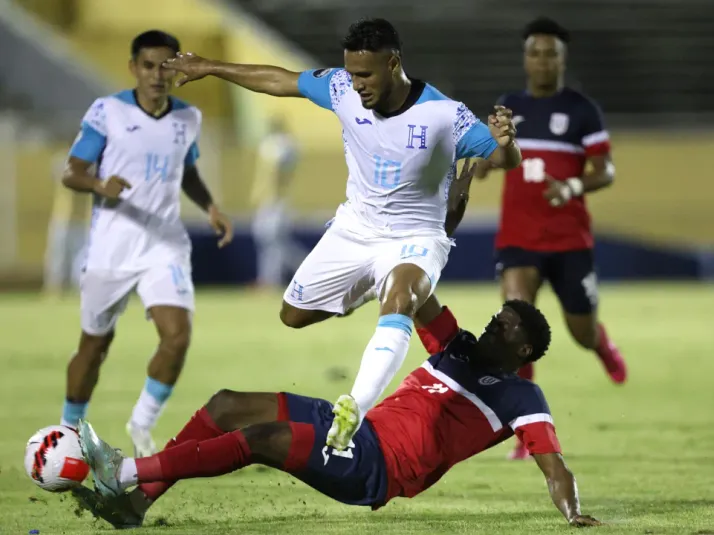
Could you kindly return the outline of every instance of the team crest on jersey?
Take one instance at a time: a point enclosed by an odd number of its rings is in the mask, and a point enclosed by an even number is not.
[[[174,121],[173,125],[175,137],[174,138],[174,143],[184,145],[186,144],[186,134],[187,124]]]
[[[501,381],[500,379],[490,376],[484,376],[480,378],[479,377],[478,383],[483,386],[490,386],[495,384]]]
[[[564,134],[568,130],[569,122],[569,115],[562,113],[552,113],[550,119],[549,126],[552,133],[559,136]]]
[[[313,72],[313,77],[317,78],[321,78],[328,75],[333,69],[331,68],[324,68],[322,69],[318,69],[314,71]]]

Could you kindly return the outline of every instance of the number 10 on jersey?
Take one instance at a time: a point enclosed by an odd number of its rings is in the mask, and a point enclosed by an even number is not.
[[[375,164],[374,181],[375,184],[384,188],[393,189],[397,187],[400,183],[402,164],[401,162],[392,160],[385,159],[378,155],[373,155]]]

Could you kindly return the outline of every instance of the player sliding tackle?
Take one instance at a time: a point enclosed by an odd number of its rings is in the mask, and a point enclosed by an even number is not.
[[[396,392],[368,412],[364,423],[353,438],[348,452],[340,452],[323,445],[332,422],[332,407],[327,401],[285,393],[240,393],[222,389],[201,408],[160,454],[140,459],[127,458],[97,437],[89,423],[80,424],[80,441],[95,482],[97,494],[84,487],[76,493],[83,505],[116,527],[139,527],[152,503],[179,480],[200,477],[216,477],[256,463],[286,471],[331,498],[347,504],[379,508],[397,496],[413,497],[430,487],[455,464],[480,453],[516,434],[528,447],[545,477],[553,503],[572,526],[598,526],[598,520],[581,514],[575,478],[564,463],[549,408],[539,387],[514,373],[525,364],[539,360],[550,344],[550,327],[538,309],[525,301],[507,301],[486,327],[480,338],[462,330],[443,352],[433,356],[405,379]],[[128,494],[125,489],[138,485]]]
[[[346,448],[368,409],[372,407],[398,370],[406,355],[417,311],[433,292],[452,246],[444,230],[448,187],[455,174],[456,160],[473,156],[486,159],[494,166],[509,169],[520,165],[521,158],[509,109],[498,107],[485,126],[464,104],[453,101],[428,84],[409,77],[403,70],[400,39],[391,24],[383,19],[362,20],[352,25],[343,41],[345,68],[292,72],[276,66],[227,64],[186,53],[164,63],[165,67],[184,73],[179,85],[212,75],[254,91],[281,97],[303,97],[336,114],[342,123],[348,171],[347,197],[326,233],[297,271],[285,293],[280,316],[285,325],[298,329],[348,311],[368,290],[376,286],[381,303],[378,326],[365,351],[351,394],[340,397],[335,406],[335,418],[326,443],[340,450]]]

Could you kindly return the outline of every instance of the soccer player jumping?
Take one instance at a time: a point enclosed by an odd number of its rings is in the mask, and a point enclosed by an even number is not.
[[[328,401],[285,393],[240,393],[222,389],[199,411],[160,454],[144,459],[127,459],[99,438],[87,422],[80,424],[80,442],[93,474],[97,493],[82,486],[75,494],[83,505],[118,528],[140,526],[149,507],[178,480],[199,477],[215,477],[258,462],[287,472],[328,496],[343,503],[380,508],[395,497],[414,497],[438,481],[451,467],[498,444],[515,433],[525,443],[545,477],[552,500],[569,523],[576,526],[599,525],[598,521],[581,513],[576,482],[563,459],[548,405],[539,387],[515,374],[518,368],[543,356],[550,342],[550,329],[545,318],[534,306],[523,301],[508,301],[488,324],[480,338],[462,330],[443,352],[431,357],[404,380],[397,390],[371,410],[345,452],[324,445],[332,420],[332,406]],[[138,484],[129,494],[124,490]]]
[[[368,409],[372,407],[401,365],[406,355],[416,313],[433,291],[445,266],[451,245],[444,229],[448,190],[456,170],[456,160],[471,157],[485,158],[496,167],[515,168],[521,161],[509,110],[499,106],[485,126],[464,104],[450,100],[431,85],[407,76],[402,65],[401,44],[395,28],[384,19],[369,19],[353,23],[343,41],[345,68],[321,69],[297,73],[273,66],[228,64],[182,53],[165,65],[185,74],[179,84],[212,75],[254,91],[281,97],[303,97],[336,114],[342,124],[346,162],[349,171],[346,202],[341,205],[324,236],[301,265],[285,293],[280,316],[285,325],[298,329],[348,311],[367,291],[376,286],[381,301],[378,326],[365,351],[351,394],[340,397],[335,406],[335,419],[327,444],[345,450]]]
[[[63,178],[64,185],[72,190],[94,194],[94,203],[86,264],[81,279],[81,335],[78,348],[68,365],[66,397],[61,422],[73,428],[85,416],[90,398],[98,381],[100,368],[114,337],[116,322],[126,307],[130,294],[136,289],[159,334],[159,345],[148,366],[148,377],[127,426],[137,457],[156,452],[151,431],[181,372],[190,340],[194,297],[190,263],[191,243],[180,218],[180,190],[207,213],[211,226],[221,235],[219,247],[232,240],[231,223],[214,202],[196,167],[201,119],[201,111],[169,95],[175,73],[161,65],[179,51],[179,42],[172,36],[156,30],[143,33],[132,40],[129,67],[136,80],[136,88],[98,99],[92,105],[82,121],[81,130],[71,150]]]

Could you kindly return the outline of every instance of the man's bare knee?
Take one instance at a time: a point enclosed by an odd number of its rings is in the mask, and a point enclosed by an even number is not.
[[[388,276],[381,304],[381,311],[382,315],[393,313],[405,315],[413,318],[419,309],[428,299],[431,289],[431,281],[425,272],[416,265],[407,264],[398,266]]]
[[[178,357],[186,354],[190,345],[191,333],[189,327],[176,325],[178,326],[166,329],[160,334],[160,341],[162,348],[173,355]]]
[[[227,389],[222,389],[212,396],[206,405],[206,410],[217,425],[224,431],[230,431],[261,423],[276,421],[278,417],[278,395],[274,393],[254,393],[238,392]]]
[[[232,424],[239,409],[240,405],[240,393],[226,389],[221,389],[211,397],[205,407],[208,413],[219,428],[225,431],[229,431],[233,430]]]
[[[278,468],[282,468],[289,453],[292,440],[292,432],[289,422],[273,422],[249,426],[242,431],[251,452],[252,458],[259,463]]]
[[[90,362],[94,365],[99,366],[107,356],[110,347],[115,335],[113,330],[108,333],[103,335],[95,335],[89,334],[83,331],[80,338],[80,342],[77,351],[73,357],[73,360],[79,359]]]

